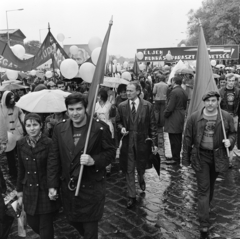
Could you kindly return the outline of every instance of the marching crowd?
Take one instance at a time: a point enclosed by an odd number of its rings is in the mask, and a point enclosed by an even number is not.
[[[87,99],[90,83],[66,82],[58,78],[49,79],[36,79],[31,83],[24,81],[32,92],[40,91],[44,89],[67,91],[71,93],[65,98],[66,111],[49,114],[27,112],[19,108],[15,104],[22,96],[29,93],[27,89],[2,92],[0,110],[0,139],[1,153],[6,155],[10,175],[16,183],[17,198],[18,208],[26,212],[28,225],[43,239],[54,239],[53,221],[56,213],[62,206],[67,217],[68,221],[85,239],[98,238],[98,223],[103,214],[105,198],[105,187],[106,177],[111,177],[111,162],[118,156],[121,169],[126,179],[128,199],[125,206],[129,209],[134,207],[136,202],[135,175],[137,171],[138,183],[143,192],[146,188],[144,174],[149,164],[150,155],[158,153],[158,133],[157,128],[161,128],[168,133],[172,152],[172,161],[182,166],[185,171],[191,166],[195,170],[198,187],[198,214],[200,225],[200,231],[207,234],[210,226],[209,215],[210,205],[214,192],[214,184],[218,175],[226,171],[231,165],[238,127],[239,107],[240,96],[238,79],[235,74],[236,69],[227,72],[222,69],[217,70],[220,76],[216,81],[220,92],[211,91],[202,96],[204,108],[192,114],[187,116],[187,110],[191,99],[194,80],[194,73],[188,74],[176,74],[172,79],[168,79],[171,68],[160,69],[154,68],[138,76],[133,76],[131,81],[126,85],[121,84],[115,89],[103,86],[100,87],[87,148],[85,150],[85,142],[90,121],[90,116],[87,112],[88,104]],[[0,238],[7,238],[13,221],[4,203],[4,199],[0,197]],[[16,146],[12,150],[5,152],[8,142],[8,132],[12,132],[17,138]],[[0,169],[0,193],[3,194],[7,191],[5,181]],[[84,166],[79,194],[75,195],[81,165]],[[225,133],[222,127],[222,121],[225,127]],[[230,152],[229,162],[227,154]]]

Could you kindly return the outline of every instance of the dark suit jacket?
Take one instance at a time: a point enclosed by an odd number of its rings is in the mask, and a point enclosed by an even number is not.
[[[47,163],[49,151],[52,146],[52,140],[42,134],[42,136],[37,143],[35,148],[31,148],[28,144],[25,137],[17,142],[18,158],[18,167],[17,192],[23,192],[23,199],[24,209],[29,215],[42,214],[49,213],[57,210],[59,206],[59,200],[55,201],[51,201],[48,196],[47,177]]]
[[[169,133],[178,134],[183,132],[184,123],[185,115],[185,111],[187,106],[187,102],[188,98],[186,93],[182,87],[181,86],[177,86],[172,89],[172,90],[169,96],[169,100],[166,108],[164,112],[165,120],[164,131]]]
[[[62,199],[65,213],[70,221],[77,221],[81,222],[86,221],[94,221],[98,220],[102,217],[105,199],[105,180],[106,166],[110,164],[111,160],[115,157],[116,149],[113,144],[113,142],[109,128],[107,124],[99,120],[93,120],[87,152],[95,161],[95,165],[91,166],[85,166],[83,172],[82,181],[79,194],[76,198],[75,191],[70,191],[68,185],[70,178],[73,177],[77,183],[79,173],[80,165],[80,157],[83,152],[85,143],[89,120],[76,146],[74,145],[72,129],[72,122],[70,119],[55,125],[52,139],[53,141],[53,146],[50,153],[48,163],[48,188],[57,188],[61,185]]]
[[[146,164],[151,154],[151,143],[145,141],[148,137],[152,138],[155,146],[158,146],[157,128],[152,104],[149,102],[141,99],[136,113],[135,119],[136,119],[134,123],[137,124],[137,142],[135,146],[136,148],[136,153],[137,167],[138,171],[143,172],[145,171]],[[118,112],[116,117],[116,121],[118,129],[121,130],[122,127],[125,127],[128,132],[132,115],[131,110],[129,104],[129,100],[127,100],[123,102],[118,106]],[[128,151],[129,143],[129,134],[123,138],[121,150],[120,155],[120,164],[123,171],[126,172],[127,168]]]

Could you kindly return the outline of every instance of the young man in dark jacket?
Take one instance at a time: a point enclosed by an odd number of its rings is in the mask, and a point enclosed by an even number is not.
[[[86,154],[83,154],[89,123],[89,117],[86,113],[87,103],[86,97],[82,94],[77,92],[68,96],[65,101],[69,119],[58,123],[54,128],[52,139],[53,146],[49,156],[48,165],[48,176],[49,198],[53,201],[57,196],[57,190],[60,186],[64,211],[70,224],[82,235],[84,239],[98,239],[98,221],[102,218],[104,207],[106,190],[105,186],[106,182],[106,166],[110,164],[112,159],[115,157],[116,149],[113,144],[112,138],[108,125],[102,121],[98,120],[93,120],[89,138],[89,142]],[[80,188],[79,195],[75,197],[75,193],[80,169],[80,164],[84,165],[82,181]]]
[[[225,111],[221,110],[226,133],[227,139],[224,139],[224,135],[222,126],[222,122],[218,106],[219,106],[219,99],[220,95],[216,91],[211,91],[202,97],[205,107],[201,110],[197,111],[190,116],[187,122],[184,135],[183,148],[183,157],[182,162],[183,166],[188,166],[191,164],[196,173],[198,188],[198,213],[200,224],[200,231],[203,233],[208,233],[209,223],[209,206],[213,197],[215,181],[219,173],[226,171],[228,169],[229,161],[226,148],[230,150],[234,147],[236,135],[232,116]]]

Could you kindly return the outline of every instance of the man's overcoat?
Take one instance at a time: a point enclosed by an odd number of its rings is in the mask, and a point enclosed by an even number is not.
[[[179,134],[183,132],[184,123],[185,115],[185,111],[187,106],[187,102],[188,98],[186,93],[184,89],[180,86],[175,86],[172,90],[170,94],[168,103],[166,108],[164,112],[165,120],[164,131],[170,133],[175,134]]]
[[[69,221],[84,222],[96,221],[100,220],[103,214],[105,199],[105,182],[106,166],[110,164],[111,160],[115,157],[116,152],[108,125],[100,120],[93,120],[88,147],[87,152],[94,160],[95,164],[92,166],[84,166],[81,186],[78,196],[75,196],[75,190],[71,191],[68,187],[68,183],[72,177],[76,186],[79,173],[80,165],[80,158],[83,153],[86,137],[88,127],[88,123],[84,126],[84,130],[76,146],[74,144],[72,128],[72,121],[69,119],[58,124],[54,127],[53,138],[52,136],[53,144],[48,163],[48,188],[61,188],[61,193],[64,210]]]
[[[131,132],[127,135],[123,137],[121,150],[120,151],[120,166],[125,173],[127,171],[129,140],[129,134],[135,133],[137,139],[135,144],[136,152],[137,168],[138,172],[144,173],[146,167],[146,163],[147,163],[151,154],[151,142],[145,140],[150,137],[153,141],[155,146],[158,146],[157,130],[154,112],[153,107],[151,103],[142,99],[139,99],[140,101],[136,114],[134,124],[136,124],[137,128],[136,132]],[[130,130],[129,127],[131,119],[132,121],[132,116],[131,109],[129,104],[129,100],[122,102],[118,107],[118,112],[116,118],[117,127],[120,131],[124,127],[128,131]]]

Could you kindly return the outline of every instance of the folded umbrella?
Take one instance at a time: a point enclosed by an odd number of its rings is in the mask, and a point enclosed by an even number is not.
[[[151,153],[150,158],[149,156],[149,161],[154,167],[158,175],[160,176],[160,169],[161,159],[159,153],[155,154]],[[145,142],[150,141],[152,142],[152,151],[154,146],[155,146],[153,140],[151,138],[147,138],[145,141]]]
[[[18,107],[29,112],[36,113],[52,113],[63,112],[67,110],[65,104],[65,97],[72,93],[62,91],[60,90],[40,90],[42,91],[33,92],[23,96],[20,99],[16,104]]]

